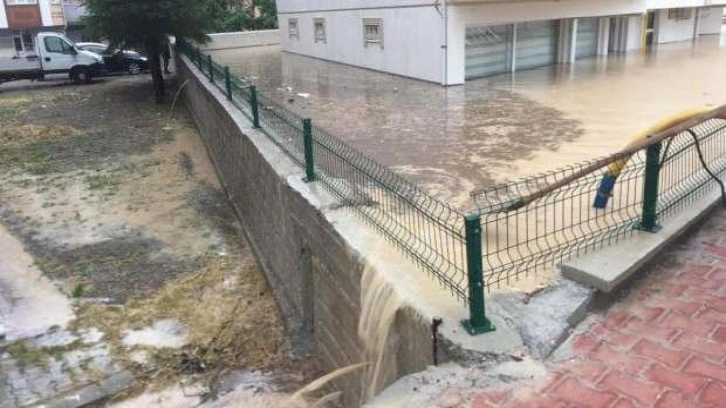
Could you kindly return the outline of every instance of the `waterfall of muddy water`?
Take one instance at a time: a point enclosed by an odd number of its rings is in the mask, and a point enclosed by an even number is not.
[[[396,378],[395,352],[396,348],[394,343],[396,339],[390,336],[397,312],[402,307],[402,300],[384,279],[370,267],[366,267],[361,277],[361,313],[358,328],[358,334],[364,346],[366,359],[368,363],[362,378],[361,403],[365,402],[376,395],[388,381]]]
[[[390,335],[394,324],[396,315],[403,303],[401,299],[387,282],[372,267],[366,267],[362,273],[361,282],[361,294],[360,298],[361,310],[358,328],[358,335],[364,347],[364,362],[344,367],[334,371],[319,378],[298,391],[284,405],[289,408],[297,408],[323,406],[341,397],[339,391],[325,396],[312,403],[306,396],[320,389],[331,381],[339,377],[353,372],[359,369],[363,370],[361,377],[361,394],[359,400],[361,405],[379,393],[383,387],[396,378],[397,372],[395,361],[396,338]],[[376,251],[372,251],[372,256],[376,256]]]

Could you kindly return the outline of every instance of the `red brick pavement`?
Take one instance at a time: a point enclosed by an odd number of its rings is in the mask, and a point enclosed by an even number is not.
[[[636,283],[628,295],[607,311],[589,319],[590,326],[571,340],[574,358],[567,361],[551,364],[548,378],[538,383],[516,384],[508,389],[476,391],[469,405],[478,407],[726,407],[726,211],[718,209],[708,220],[679,244],[667,250],[646,272],[643,279]]]

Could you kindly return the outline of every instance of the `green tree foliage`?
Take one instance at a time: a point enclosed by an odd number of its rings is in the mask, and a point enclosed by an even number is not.
[[[165,87],[160,60],[165,47],[169,48],[166,39],[170,35],[179,38],[187,38],[202,42],[206,42],[206,34],[215,30],[217,23],[214,8],[208,3],[216,0],[83,0],[87,10],[85,22],[88,31],[93,37],[105,39],[115,46],[134,47],[144,47],[149,58],[157,103],[163,101]]]
[[[215,23],[215,31],[220,32],[224,32],[267,29],[277,28],[277,13],[275,0],[209,0],[210,6],[213,10]]]
[[[156,98],[158,103],[163,101],[165,86],[159,58],[168,47],[166,40],[169,36],[194,40],[198,42],[207,42],[206,33],[217,32],[266,29],[277,27],[277,14],[275,0],[84,0],[87,12],[85,19],[86,30],[92,38],[103,38],[114,46],[129,47],[144,47],[149,58]]]

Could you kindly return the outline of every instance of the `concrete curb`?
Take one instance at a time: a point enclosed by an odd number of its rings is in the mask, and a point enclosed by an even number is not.
[[[508,325],[516,329],[533,356],[542,359],[547,358],[569,335],[570,331],[586,317],[590,303],[595,295],[595,290],[577,283],[563,279],[559,279],[550,286],[535,296],[531,297],[521,293],[496,295],[491,298],[491,303],[496,303],[498,313],[506,317]]]
[[[659,254],[663,248],[676,240],[720,203],[721,198],[720,191],[715,190],[691,204],[676,216],[666,219],[663,223],[662,229],[655,233],[639,231],[635,232],[635,236],[624,244],[612,246],[563,263],[559,265],[563,276],[574,281],[593,287],[603,292],[610,292]]]

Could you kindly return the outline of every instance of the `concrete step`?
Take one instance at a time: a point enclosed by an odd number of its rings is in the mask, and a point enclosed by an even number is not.
[[[663,220],[661,229],[654,233],[636,231],[634,236],[622,241],[617,244],[562,263],[558,265],[563,276],[569,279],[595,288],[603,292],[611,292],[621,283],[640,269],[648,262],[661,253],[662,249],[679,238],[691,227],[707,214],[717,205],[721,205],[721,195],[719,190],[715,189],[694,202],[689,204],[678,214]]]

